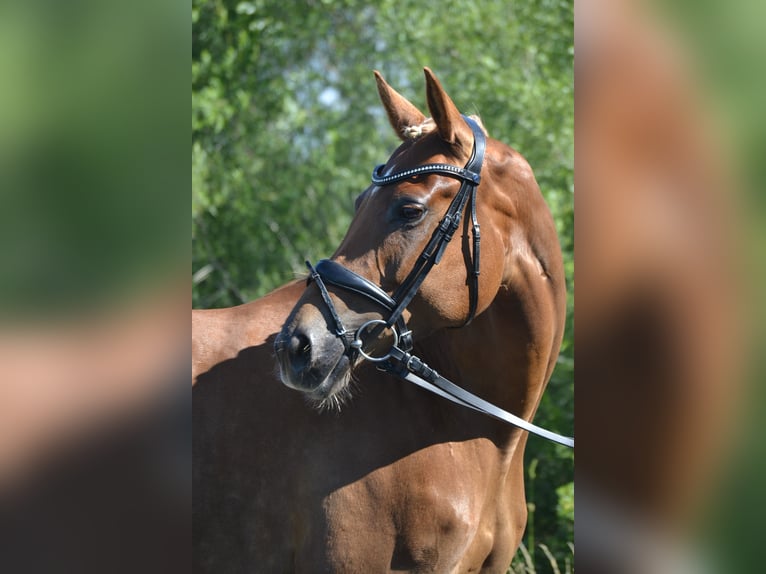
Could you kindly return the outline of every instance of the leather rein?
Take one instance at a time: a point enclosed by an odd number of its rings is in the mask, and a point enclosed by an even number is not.
[[[478,280],[480,273],[480,231],[476,211],[476,196],[486,145],[486,138],[480,126],[471,118],[462,116],[473,132],[474,142],[471,156],[464,167],[438,163],[427,164],[388,175],[383,175],[384,164],[374,168],[371,180],[374,185],[383,186],[426,174],[435,173],[460,180],[460,188],[410,273],[391,297],[377,285],[332,260],[322,259],[314,266],[305,261],[310,273],[307,283],[315,282],[332,317],[336,335],[343,342],[347,355],[352,358],[357,354],[378,365],[379,369],[403,379],[462,406],[475,410],[557,443],[574,448],[574,439],[541,428],[486,401],[458,386],[440,375],[423,361],[409,352],[413,349],[412,334],[402,316],[404,310],[414,297],[432,267],[439,263],[446,247],[459,227],[463,213],[469,204],[472,227],[472,240],[471,269],[469,273],[469,312],[463,326],[468,325],[475,317],[478,300]],[[361,295],[390,313],[387,320],[377,319],[366,322],[355,331],[347,330],[341,320],[327,290],[327,284]],[[391,332],[394,341],[388,353],[382,356],[373,356],[364,350],[364,337],[368,334],[378,334],[386,330]]]

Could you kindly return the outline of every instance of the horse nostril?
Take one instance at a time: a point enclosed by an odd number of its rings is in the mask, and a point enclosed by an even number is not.
[[[311,355],[311,343],[308,337],[303,332],[295,332],[288,341],[287,350],[290,362],[292,367],[295,372],[303,372],[310,365]]]

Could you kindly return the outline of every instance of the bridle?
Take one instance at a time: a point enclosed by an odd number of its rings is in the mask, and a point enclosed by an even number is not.
[[[391,297],[379,286],[332,260],[322,259],[314,266],[306,260],[310,275],[307,281],[316,283],[324,303],[331,315],[337,337],[343,342],[346,354],[352,359],[357,354],[370,361],[377,363],[379,368],[422,387],[456,403],[489,415],[531,432],[573,448],[574,440],[540,428],[479,398],[444,378],[417,357],[409,353],[413,348],[412,335],[403,317],[403,312],[415,296],[432,267],[440,262],[446,247],[460,226],[462,215],[469,203],[472,227],[471,269],[468,275],[469,297],[469,313],[462,326],[468,325],[475,317],[478,303],[478,280],[480,273],[480,230],[476,210],[476,194],[480,181],[486,146],[486,136],[476,121],[466,116],[462,116],[473,132],[474,140],[471,156],[464,167],[440,163],[427,164],[383,176],[384,165],[378,165],[373,171],[371,180],[374,185],[385,186],[425,174],[437,174],[460,180],[461,185],[442,219],[408,275]],[[346,329],[330,297],[326,283],[362,296],[389,312],[387,320],[375,319],[366,322],[353,332]],[[393,344],[388,353],[382,356],[373,356],[364,350],[364,336],[388,330],[393,334]]]
[[[413,299],[432,267],[439,263],[446,247],[459,227],[463,211],[469,200],[472,219],[473,250],[472,259],[473,272],[469,277],[469,312],[464,326],[471,322],[475,315],[478,299],[478,279],[480,272],[480,229],[476,213],[476,192],[480,179],[481,167],[483,163],[486,141],[483,131],[473,119],[463,116],[473,131],[474,144],[471,156],[464,168],[442,163],[426,164],[389,175],[382,175],[385,165],[379,165],[373,170],[372,183],[379,186],[384,186],[425,174],[435,173],[461,180],[461,186],[431,238],[419,256],[413,268],[391,297],[377,285],[331,260],[320,260],[314,269],[307,261],[312,280],[316,281],[323,298],[333,317],[337,336],[343,340],[348,351],[360,337],[351,338],[350,332],[345,329],[324,287],[325,283],[351,291],[363,296],[390,312],[388,319],[379,323],[387,329],[396,328],[399,347],[406,351],[412,350],[412,336],[402,316],[404,310]]]

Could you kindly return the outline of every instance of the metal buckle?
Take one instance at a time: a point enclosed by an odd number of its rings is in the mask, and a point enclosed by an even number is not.
[[[351,340],[350,347],[358,351],[362,357],[372,362],[382,362],[388,360],[391,356],[391,350],[399,345],[399,336],[394,326],[388,326],[385,320],[377,319],[373,319],[362,324],[357,330],[354,336],[354,340]],[[383,325],[386,329],[390,330],[393,335],[394,340],[391,349],[387,354],[381,357],[377,357],[370,355],[364,351],[363,347],[364,343],[362,339],[362,335],[371,325]]]

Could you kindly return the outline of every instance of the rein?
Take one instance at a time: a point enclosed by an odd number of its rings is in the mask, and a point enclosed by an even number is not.
[[[442,163],[427,164],[389,175],[383,175],[384,164],[373,169],[372,183],[380,187],[425,174],[434,173],[461,180],[460,188],[413,268],[391,297],[376,284],[331,260],[321,260],[314,266],[306,260],[310,275],[307,281],[316,283],[324,303],[333,318],[336,336],[343,342],[348,357],[358,354],[369,361],[378,363],[378,368],[460,405],[480,412],[552,441],[574,448],[574,439],[541,428],[494,405],[463,389],[440,375],[419,358],[409,353],[413,349],[412,335],[402,316],[404,310],[414,297],[433,266],[439,263],[446,247],[459,227],[462,215],[469,203],[472,222],[472,269],[468,279],[469,289],[469,312],[463,326],[468,325],[475,317],[478,301],[478,278],[480,274],[480,229],[476,212],[476,196],[486,145],[486,138],[481,128],[472,118],[462,116],[473,132],[474,142],[471,155],[464,168]],[[362,296],[390,312],[387,320],[376,319],[366,322],[353,332],[345,328],[330,297],[326,283]],[[392,347],[386,355],[377,357],[365,352],[363,336],[369,332],[377,334],[386,330],[390,331],[393,337]]]

